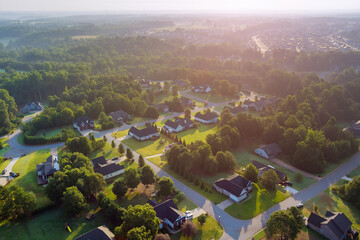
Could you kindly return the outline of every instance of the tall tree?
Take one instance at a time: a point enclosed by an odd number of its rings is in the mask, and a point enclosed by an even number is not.
[[[126,184],[129,188],[136,188],[140,182],[140,178],[135,169],[130,168],[126,170],[124,176]]]
[[[72,215],[76,215],[88,208],[88,204],[87,204],[83,195],[78,189],[76,186],[71,186],[73,187],[69,187],[65,190],[63,198],[64,206],[67,212]]]
[[[119,198],[119,200],[123,198],[127,192],[128,190],[128,188],[124,180],[118,180],[116,181],[115,181],[113,185],[112,191],[116,196],[118,200]]]
[[[151,184],[155,182],[155,176],[154,172],[150,166],[148,165],[147,165],[143,167],[141,171],[141,182],[145,185]]]

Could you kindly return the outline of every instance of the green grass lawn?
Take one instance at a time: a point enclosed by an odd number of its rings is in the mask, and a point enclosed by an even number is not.
[[[196,235],[192,238],[188,238],[184,236],[181,236],[181,232],[171,236],[171,240],[186,240],[190,239],[195,240],[210,240],[214,239],[216,240],[221,238],[223,234],[223,229],[221,225],[213,218],[209,216],[208,216],[203,226],[200,225],[197,218],[196,217],[193,221],[197,226],[198,227],[198,231]]]
[[[341,128],[347,128],[351,126],[351,122],[337,122],[336,125]]]
[[[144,157],[149,156],[156,155],[162,153],[166,145],[167,145],[174,142],[170,139],[161,134],[159,135],[162,137],[156,140],[148,140],[140,142],[133,138],[129,138],[122,141],[124,144],[140,154]]]
[[[0,163],[0,174],[2,172],[11,161],[11,159],[7,159],[9,160],[6,160]]]
[[[16,139],[19,144],[24,145],[25,145],[24,142],[24,134],[21,132],[17,137],[17,139]]]
[[[200,187],[189,181],[184,178],[170,169],[168,166],[164,156],[160,156],[162,157],[156,157],[148,159],[155,164],[160,167],[165,171],[170,174],[178,180],[192,189],[205,197],[215,204],[217,204],[227,199],[227,197],[212,189],[211,190],[211,192],[206,191],[200,188]],[[211,189],[212,183],[211,182],[211,187],[209,183],[208,187]]]
[[[124,130],[112,133],[111,136],[115,138],[119,138],[127,136],[129,131],[127,128],[126,130]]]
[[[64,239],[69,240],[73,239],[97,227],[105,224],[112,232],[116,226],[104,215],[103,211],[97,212],[95,219],[91,221],[85,219],[84,215],[77,217],[68,217],[65,213],[64,209],[61,207],[59,208],[55,208],[44,212],[29,219],[16,223],[0,223],[0,240],[14,239],[29,240],[41,239],[64,240]],[[66,229],[65,231],[65,223],[68,223],[72,231],[70,234]]]
[[[348,161],[349,159],[350,161],[350,158],[346,158],[337,163],[327,163],[325,169],[323,173],[319,174],[318,175],[322,177],[326,176],[327,175],[333,171],[342,164]]]
[[[210,134],[216,133],[217,129],[216,124],[211,124],[209,125],[199,125],[199,127],[197,128],[188,129],[188,130],[178,133],[177,134],[178,138],[180,138],[186,142],[188,144],[192,142],[194,142],[198,140],[206,142],[206,136]]]
[[[0,151],[0,157],[4,155],[9,149],[10,151],[10,147],[7,142],[8,138],[0,138],[0,141],[3,147]]]
[[[104,148],[97,150],[93,152],[89,155],[90,160],[104,155],[105,159],[112,159],[112,158],[120,156],[120,152],[119,154],[117,147],[113,148],[112,148],[110,143],[106,142]]]
[[[274,191],[270,192],[264,189],[259,188],[258,184],[254,184],[253,190],[250,198],[244,202],[240,204],[235,203],[229,207],[224,210],[235,218],[242,219],[250,219],[254,217],[271,207],[289,197],[290,195],[289,193],[285,193],[279,190]]]
[[[136,124],[143,122],[149,121],[154,119],[150,118],[140,117],[133,117],[131,121],[130,122],[131,125]]]
[[[358,166],[358,167],[354,169],[350,174],[349,172],[349,177],[352,178],[356,176],[360,176],[360,166]]]
[[[296,240],[326,240],[326,238],[322,236],[318,233],[304,226],[298,234],[296,238]],[[266,228],[262,230],[255,235],[253,237],[254,240],[271,240],[272,238],[267,236]]]
[[[187,91],[186,93],[192,96],[200,98],[204,100],[205,101],[217,103],[225,102],[231,100],[230,98],[224,97],[219,95],[215,95],[211,93],[195,93],[191,91]]]
[[[360,230],[360,210],[351,204],[341,199],[338,195],[334,193],[329,189],[327,189],[308,201],[304,205],[304,209],[303,211],[304,215],[308,217],[313,209],[314,203],[318,206],[320,215],[325,215],[326,211],[343,212],[352,222],[354,227],[358,230]],[[344,180],[340,180],[337,184],[341,184],[345,182]]]
[[[268,161],[267,160],[260,157],[245,150],[241,150],[243,151],[237,151],[233,153],[237,163],[237,169],[240,171],[253,160],[255,160],[267,165],[270,165],[274,167],[278,170],[286,174],[289,179],[293,184],[293,188],[298,189],[296,190],[301,190],[307,187],[316,182],[316,180],[303,176],[303,178],[302,182],[296,182],[295,179],[295,173],[291,171],[290,171],[283,167]]]
[[[50,204],[51,202],[45,194],[45,188],[37,185],[36,170],[36,165],[46,160],[50,154],[50,150],[41,150],[32,153],[26,156],[19,159],[14,166],[12,170],[14,172],[19,172],[20,176],[11,181],[8,186],[16,185],[23,188],[27,192],[33,192],[36,196],[36,207],[38,208]]]
[[[184,198],[183,200],[177,203],[177,206],[180,211],[184,213],[185,211],[189,210],[193,210],[198,207],[197,205],[192,202],[192,201],[187,198]]]
[[[34,136],[39,137],[53,137],[57,136],[57,134],[61,133],[63,128],[72,130],[75,134],[76,138],[77,137],[82,135],[77,131],[76,132],[72,126],[66,126],[64,127],[57,128],[42,130],[38,131],[36,135]]]

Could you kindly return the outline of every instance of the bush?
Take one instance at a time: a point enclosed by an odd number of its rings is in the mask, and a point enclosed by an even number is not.
[[[303,181],[303,175],[301,173],[297,172],[294,177],[294,180],[299,183]]]

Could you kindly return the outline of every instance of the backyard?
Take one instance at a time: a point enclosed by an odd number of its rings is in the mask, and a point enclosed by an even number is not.
[[[178,138],[182,139],[180,140],[186,140],[184,141],[188,144],[192,142],[194,142],[198,140],[206,142],[206,137],[207,135],[216,133],[217,129],[216,124],[211,124],[209,125],[199,125],[198,128],[194,128],[178,133],[177,134]]]
[[[90,160],[104,155],[105,159],[111,159],[115,157],[119,157],[120,155],[120,154],[117,147],[113,148],[110,146],[112,145],[106,142],[105,145],[105,147],[101,149],[95,151],[90,154],[89,157]]]
[[[155,155],[163,153],[163,151],[166,145],[173,143],[174,142],[170,139],[161,134],[160,133],[160,138],[156,140],[148,140],[140,142],[133,138],[129,138],[122,141],[125,145],[131,148],[132,150],[137,152],[143,156],[143,157]]]
[[[279,190],[269,192],[265,189],[260,188],[257,184],[254,184],[253,190],[249,199],[240,204],[234,203],[229,207],[224,210],[232,216],[239,219],[250,219],[285,199],[290,196],[290,193]]]
[[[26,156],[19,159],[13,167],[12,171],[16,173],[20,173],[20,176],[11,181],[8,186],[16,185],[23,188],[27,192],[33,192],[36,197],[36,208],[37,208],[49,205],[51,202],[45,194],[45,188],[37,185],[36,170],[36,165],[46,160],[50,155],[50,150],[41,150],[32,153]]]

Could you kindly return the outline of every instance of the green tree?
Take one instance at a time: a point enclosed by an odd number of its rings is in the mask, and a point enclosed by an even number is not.
[[[119,198],[119,200],[123,198],[127,192],[128,190],[128,188],[125,182],[125,181],[120,179],[120,180],[115,181],[113,185],[112,191],[116,196],[118,200]]]
[[[148,230],[144,227],[146,226],[140,226],[142,227],[137,227],[132,229],[128,231],[126,235],[128,240],[151,240],[153,239],[153,235],[152,237],[150,230]]]
[[[126,151],[126,158],[129,160],[131,160],[134,156],[131,150],[129,149],[131,148],[127,148]]]
[[[154,172],[150,166],[148,165],[144,166],[141,170],[141,182],[145,185],[151,184],[155,182],[155,176]]]
[[[277,174],[274,170],[271,169],[267,171],[262,175],[261,182],[262,186],[269,191],[273,191],[276,190],[276,186],[280,181],[280,180]]]
[[[72,110],[66,107],[62,109],[59,114],[59,121],[61,121],[63,125],[68,125],[73,123],[75,118],[74,114]]]
[[[106,142],[107,142],[107,138],[105,134],[103,137],[103,141]]]
[[[140,178],[138,174],[135,169],[130,168],[125,171],[124,177],[126,185],[127,186],[130,188],[136,188],[140,182]]]
[[[247,165],[244,172],[244,177],[251,181],[256,183],[258,180],[258,171],[256,167],[252,164],[251,163]]]
[[[139,155],[138,162],[139,167],[142,168],[145,164],[144,157],[143,159],[142,155]]]
[[[115,148],[116,146],[115,141],[113,139],[111,143],[112,148]]]
[[[189,118],[190,120],[191,116],[191,110],[190,109],[186,109],[185,112],[185,118]]]
[[[25,217],[31,213],[35,207],[35,195],[32,193],[26,193],[23,188],[19,187],[15,185],[7,189],[6,187],[0,186],[0,191],[1,195],[0,200],[0,219],[10,219],[14,220]]]
[[[173,184],[174,184],[171,178],[167,177],[161,177],[157,183],[158,193],[158,195],[162,197],[166,197],[172,194],[174,191],[175,190]]]
[[[290,115],[287,120],[286,120],[284,124],[286,128],[297,128],[300,124],[299,120],[297,119],[295,115]]]
[[[149,106],[146,111],[144,115],[144,117],[151,118],[157,118],[159,117],[159,113],[157,109],[155,107],[151,106]]]
[[[292,214],[291,214],[287,211],[281,210],[273,213],[272,213],[267,221],[267,228],[270,234],[273,238],[286,239],[295,239],[297,235],[300,231],[300,229],[297,223]]]
[[[118,150],[120,154],[124,154],[125,153],[125,149],[122,143],[120,143],[118,149]]]
[[[178,97],[178,93],[179,87],[177,85],[174,85],[172,88],[172,96],[176,97],[177,95]]]
[[[83,136],[79,137],[78,137],[71,139],[69,139],[66,143],[67,148],[72,152],[77,152],[82,153],[86,156],[90,154],[92,151],[92,146],[91,142],[87,137]]]
[[[203,214],[201,214],[198,218],[198,223],[199,221],[200,225],[202,225],[206,222],[207,218],[207,215]]]
[[[63,200],[64,206],[67,212],[72,215],[76,215],[88,208],[88,204],[87,204],[83,195],[78,189],[76,186],[67,187],[63,195]]]
[[[189,238],[190,237],[194,237],[196,234],[198,229],[197,228],[196,224],[191,221],[186,221],[181,227],[182,234]]]
[[[138,205],[134,206],[130,205],[127,210],[124,211],[123,216],[122,218],[123,222],[121,226],[121,232],[124,236],[132,229],[140,227],[145,227],[146,231],[150,231],[150,239],[156,238],[155,237],[157,233],[160,224],[160,220],[157,218],[156,213],[153,208],[153,207],[148,204],[144,204],[146,205]]]

